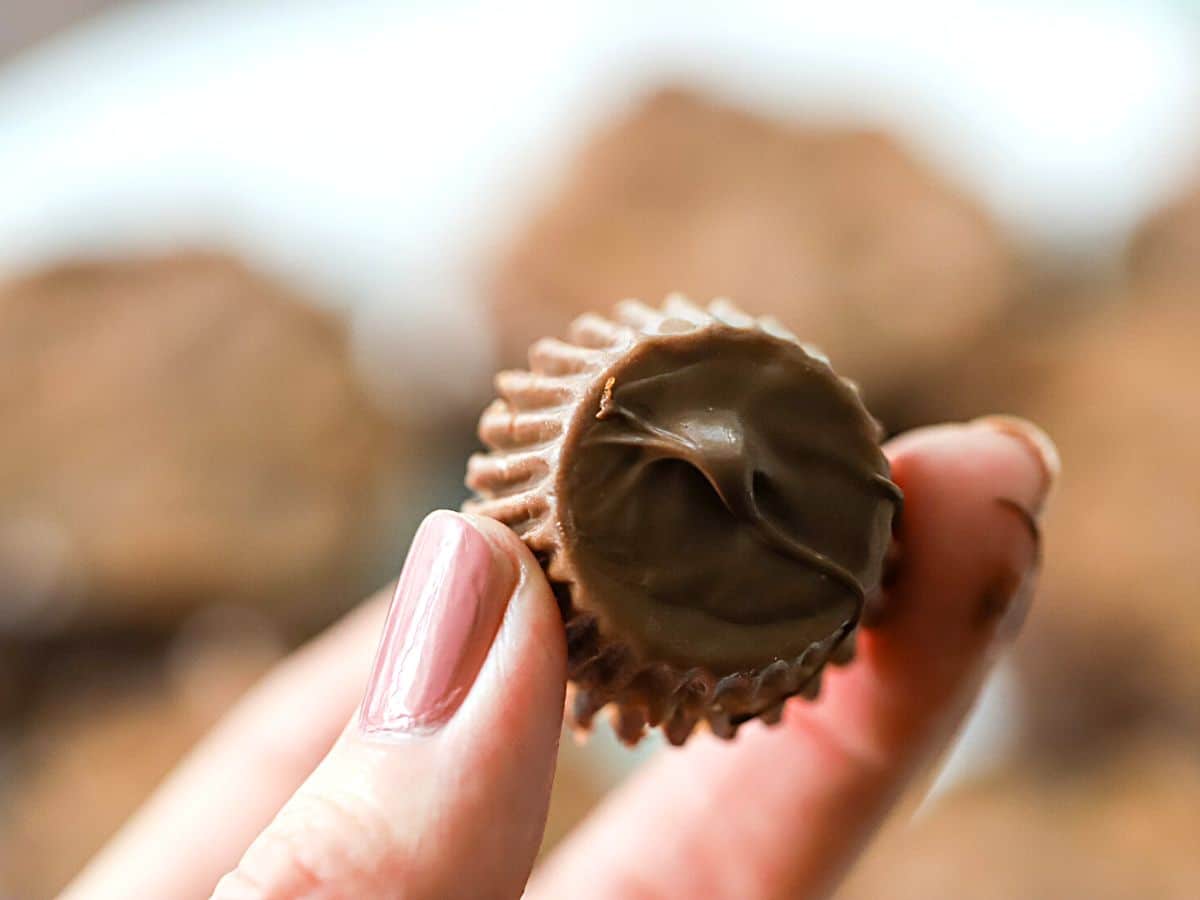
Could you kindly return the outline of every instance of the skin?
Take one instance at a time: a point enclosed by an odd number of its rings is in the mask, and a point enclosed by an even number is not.
[[[537,563],[509,531],[489,520],[471,520],[491,544],[498,573],[520,568],[519,582],[472,688],[450,720],[433,733],[382,742],[360,732],[355,718],[384,616],[385,597],[377,597],[290,659],[261,683],[191,755],[63,896],[74,899],[140,896],[244,898],[430,897],[518,897],[528,883],[528,897],[736,898],[819,897],[829,895],[898,799],[945,749],[974,700],[991,662],[1015,634],[1024,617],[1039,556],[1036,520],[1058,470],[1052,444],[1026,423],[1003,419],[923,429],[899,437],[885,448],[906,498],[899,562],[887,581],[883,610],[860,634],[856,662],[828,673],[818,702],[792,701],[778,727],[749,724],[731,744],[700,734],[680,749],[663,752],[611,796],[530,878],[545,818],[562,715],[565,656],[561,620]]]

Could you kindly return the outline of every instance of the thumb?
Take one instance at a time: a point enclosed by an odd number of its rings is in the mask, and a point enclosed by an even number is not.
[[[442,511],[431,514],[418,530],[396,590],[362,706],[333,749],[216,889],[215,898],[372,897],[519,897],[542,837],[561,723],[565,677],[565,646],[561,619],[552,592],[535,560],[512,532],[494,521]]]

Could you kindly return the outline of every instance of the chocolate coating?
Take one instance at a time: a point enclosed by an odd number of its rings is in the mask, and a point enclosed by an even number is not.
[[[610,705],[617,734],[635,743],[648,727],[661,725],[669,741],[682,744],[700,721],[727,739],[748,719],[778,722],[787,697],[816,697],[824,665],[849,661],[853,653],[852,635],[868,594],[877,586],[900,496],[878,444],[879,427],[862,405],[856,389],[833,372],[824,358],[770,320],[755,320],[721,300],[704,309],[674,295],[659,310],[631,300],[618,305],[614,321],[587,314],[573,322],[566,341],[543,339],[530,348],[530,372],[504,371],[495,379],[499,397],[480,418],[480,435],[491,451],[471,458],[466,481],[478,494],[466,509],[506,522],[542,560],[564,614],[572,695],[568,717],[585,729],[597,711]]]
[[[684,667],[701,665],[719,675],[751,668],[773,658],[795,658],[816,642],[856,623],[867,590],[877,585],[898,491],[887,478],[888,466],[878,446],[876,427],[851,387],[796,344],[756,332],[716,326],[708,330],[648,338],[610,369],[597,395],[584,401],[562,457],[559,487],[565,550],[587,605],[600,608],[611,627],[627,637],[644,655]]]

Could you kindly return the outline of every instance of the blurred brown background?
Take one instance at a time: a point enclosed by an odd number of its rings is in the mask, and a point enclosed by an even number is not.
[[[668,2],[645,14],[459,2],[421,19],[405,4],[117,4],[103,17],[84,3],[0,4],[0,445],[0,897],[51,897],[235,699],[280,657],[396,574],[414,524],[429,507],[460,503],[462,469],[493,368],[520,363],[529,341],[627,296],[729,296],[754,313],[774,315],[828,353],[891,430],[1003,411],[1033,417],[1058,441],[1065,469],[1046,521],[1046,564],[1035,612],[947,773],[912,823],[893,822],[844,890],[845,898],[1193,898],[1200,895],[1200,404],[1200,62],[1200,24],[1172,6],[1037,8],[956,22],[886,11],[805,23],[767,3],[726,22]],[[558,840],[637,759],[600,734],[585,748],[565,740],[546,843]],[[402,61],[433,32],[443,41],[426,55],[442,92],[414,92]],[[1046,34],[1014,74],[1004,36]],[[924,53],[959,40],[969,53]]]

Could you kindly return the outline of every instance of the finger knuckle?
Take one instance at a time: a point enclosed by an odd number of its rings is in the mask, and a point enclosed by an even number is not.
[[[376,814],[334,798],[311,795],[296,797],[252,845],[235,870],[223,878],[213,896],[215,900],[291,900],[295,898],[330,898],[398,895],[402,881],[402,855],[385,823]]]

